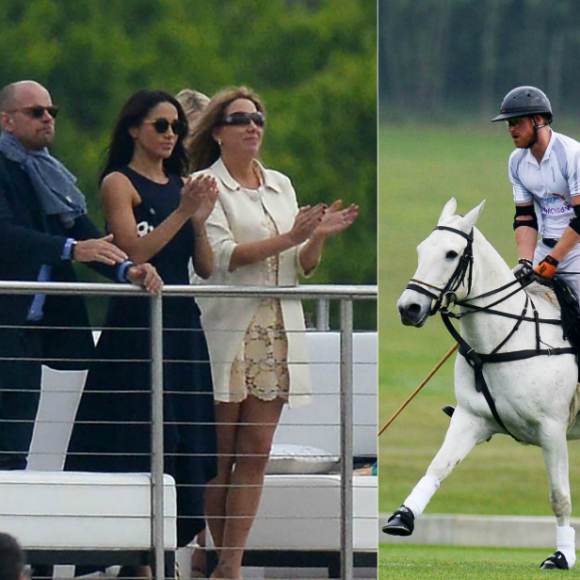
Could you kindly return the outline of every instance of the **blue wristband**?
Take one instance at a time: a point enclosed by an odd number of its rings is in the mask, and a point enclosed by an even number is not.
[[[67,238],[64,245],[61,257],[62,260],[72,260],[73,258],[73,246],[77,243],[75,239],[71,238]]]
[[[118,281],[123,282],[128,282],[127,273],[129,268],[135,265],[133,261],[129,260],[126,260],[118,266],[117,275]]]

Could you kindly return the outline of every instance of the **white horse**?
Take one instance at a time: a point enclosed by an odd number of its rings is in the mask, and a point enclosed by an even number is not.
[[[551,505],[557,521],[557,551],[541,564],[544,569],[569,569],[575,564],[575,532],[570,525],[571,507],[567,439],[580,439],[580,428],[577,422],[572,427],[571,404],[577,387],[578,371],[576,358],[556,321],[560,319],[560,311],[543,296],[520,291],[512,272],[503,259],[474,226],[485,202],[463,216],[455,215],[456,203],[452,198],[444,207],[436,230],[418,246],[418,270],[397,303],[403,324],[420,328],[437,309],[448,310],[452,303],[458,303],[460,350],[470,358],[475,352],[484,355],[494,352],[498,355],[488,361],[483,357],[483,389],[471,357],[471,363],[460,353],[455,362],[455,389],[457,405],[443,444],[422,478],[382,531],[388,534],[406,536],[412,534],[415,518],[420,516],[441,483],[476,445],[486,441],[495,434],[508,433],[521,442],[541,446],[548,473]],[[492,401],[488,402],[484,393],[486,385]],[[542,322],[534,322],[534,309]]]

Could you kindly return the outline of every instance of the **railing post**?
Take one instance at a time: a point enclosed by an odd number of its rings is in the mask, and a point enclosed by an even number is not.
[[[153,576],[155,580],[163,580],[165,576],[164,531],[164,490],[163,481],[164,473],[163,410],[163,333],[162,300],[161,294],[150,297],[151,351],[151,479],[152,516],[151,521],[152,531],[151,535],[154,555],[154,563]]]
[[[341,440],[341,530],[340,538],[341,546],[341,579],[346,580],[352,580],[353,576],[353,439],[353,302],[351,298],[341,300],[340,304],[341,320],[340,361],[341,359],[340,381],[341,391],[340,402],[341,424],[340,428]]]
[[[320,298],[316,300],[316,330],[320,332],[324,332],[328,331],[330,327],[329,318],[330,300],[326,298]]]

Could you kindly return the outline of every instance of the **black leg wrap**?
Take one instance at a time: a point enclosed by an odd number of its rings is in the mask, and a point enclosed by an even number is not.
[[[541,564],[540,568],[548,570],[551,569],[555,569],[568,570],[569,568],[566,558],[559,550],[550,556]]]
[[[442,408],[442,411],[451,418],[453,415],[455,411],[455,407],[454,407],[450,405],[447,405]]]
[[[403,505],[397,510],[394,513],[389,519],[387,524],[382,529],[383,532],[389,535],[400,536],[410,536],[414,529],[414,521],[415,517],[410,509]]]

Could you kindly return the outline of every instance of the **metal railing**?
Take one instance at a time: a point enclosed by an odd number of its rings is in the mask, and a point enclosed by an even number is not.
[[[88,296],[144,296],[150,299],[151,334],[150,332],[152,407],[151,436],[152,440],[151,484],[152,488],[152,540],[155,564],[153,572],[156,580],[165,579],[164,560],[164,515],[163,492],[164,456],[163,427],[163,297],[252,297],[302,300],[308,299],[317,301],[317,330],[325,330],[329,328],[328,315],[330,300],[340,301],[340,447],[341,503],[340,528],[341,578],[351,580],[353,576],[353,332],[353,300],[377,300],[377,286],[337,285],[309,285],[294,287],[239,287],[202,285],[198,286],[184,285],[165,286],[162,295],[151,295],[136,286],[123,284],[36,282],[0,282],[0,294],[46,294]]]

